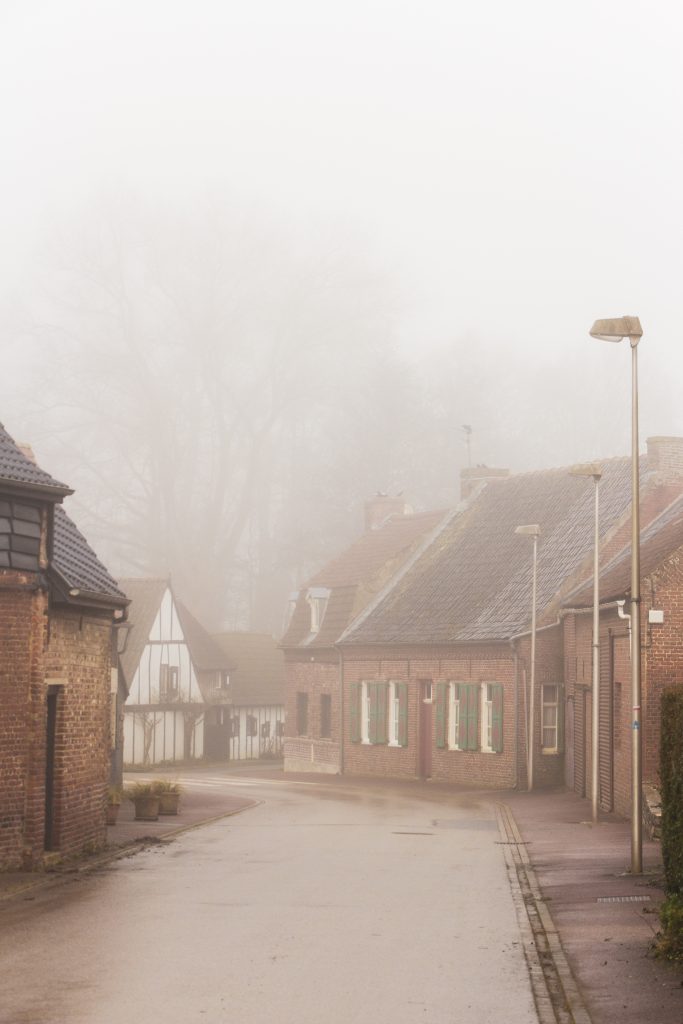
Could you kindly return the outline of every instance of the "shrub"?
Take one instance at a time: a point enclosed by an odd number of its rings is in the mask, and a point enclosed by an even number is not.
[[[661,752],[660,771],[662,814],[661,837],[667,896],[660,909],[660,921],[662,928],[655,945],[656,954],[668,959],[683,960],[683,686],[666,690],[662,696],[661,719]]]
[[[182,788],[179,783],[169,779],[159,779],[152,782],[151,785],[154,793],[158,795],[164,793],[180,793]]]

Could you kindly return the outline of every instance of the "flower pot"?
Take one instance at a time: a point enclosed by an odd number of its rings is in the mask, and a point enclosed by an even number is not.
[[[120,806],[117,802],[117,804],[107,804],[107,825],[115,825],[117,821]]]
[[[159,815],[159,797],[155,795],[136,796],[133,801],[135,808],[135,820],[148,821],[154,821],[158,819]]]
[[[180,793],[176,792],[163,792],[159,794],[159,813],[162,815],[178,815]]]

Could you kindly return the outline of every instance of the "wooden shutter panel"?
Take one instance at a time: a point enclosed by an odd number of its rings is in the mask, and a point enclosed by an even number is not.
[[[400,746],[404,747],[408,747],[408,687],[407,683],[403,682],[398,684],[399,706],[399,732],[398,741]]]
[[[352,742],[360,742],[361,738],[361,724],[360,711],[361,693],[362,687],[360,683],[351,683],[350,688],[349,721],[350,737]]]
[[[444,748],[446,745],[446,724],[447,720],[446,715],[447,684],[442,682],[436,685],[436,744],[437,748]]]
[[[496,752],[502,752],[503,748],[503,686],[498,684],[493,687],[492,718],[492,749]]]
[[[371,745],[377,743],[377,723],[378,709],[377,686],[375,682],[367,682],[369,700],[368,719],[368,738]]]
[[[466,715],[467,723],[467,741],[465,749],[476,750],[478,747],[479,718],[480,688],[479,684],[470,684],[465,688],[467,691],[467,711]],[[462,706],[461,708],[461,717],[462,715]]]
[[[388,683],[381,681],[375,684],[376,717],[375,734],[375,743],[382,744],[387,742],[387,697]]]
[[[462,684],[457,684],[456,689],[456,693],[459,700],[459,718],[458,735],[457,740],[459,749],[464,750],[468,750],[468,712],[469,686]]]

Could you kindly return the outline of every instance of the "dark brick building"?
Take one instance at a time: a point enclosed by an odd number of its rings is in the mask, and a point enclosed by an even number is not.
[[[47,853],[66,857],[103,846],[106,838],[105,810],[116,721],[114,623],[125,614],[126,598],[59,504],[72,491],[35,465],[30,453],[18,446],[0,426],[0,868],[41,866]]]

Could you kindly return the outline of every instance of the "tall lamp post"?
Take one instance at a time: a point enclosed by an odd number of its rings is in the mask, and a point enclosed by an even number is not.
[[[592,822],[598,824],[599,765],[599,700],[600,694],[599,671],[599,484],[602,473],[601,467],[594,463],[574,466],[570,470],[571,475],[589,477],[594,480],[594,539],[593,600],[592,659],[592,700],[591,745],[592,760],[591,767],[591,792]]]
[[[632,460],[632,514],[631,587],[631,618],[632,640],[631,664],[632,718],[632,781],[631,808],[632,812],[631,831],[631,874],[642,874],[642,754],[641,721],[641,646],[640,623],[640,543],[639,496],[638,407],[637,364],[637,347],[643,332],[638,317],[626,317],[597,320],[590,331],[591,337],[612,342],[619,342],[629,337],[632,356]]]
[[[533,790],[534,764],[534,734],[535,676],[536,624],[537,559],[537,545],[541,527],[537,524],[517,526],[514,533],[533,537],[532,605],[531,635],[530,692],[528,712],[529,719],[527,726],[527,781],[528,791]]]

